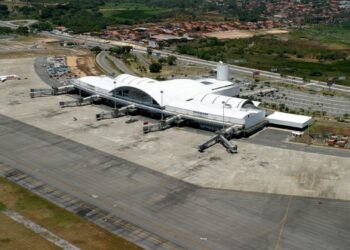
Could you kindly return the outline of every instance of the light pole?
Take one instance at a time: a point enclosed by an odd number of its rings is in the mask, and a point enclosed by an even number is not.
[[[311,143],[310,138],[310,123],[308,126],[308,145],[312,144]]]
[[[162,122],[164,118],[163,111],[163,95],[164,91],[162,90],[160,91],[161,95],[161,120]]]
[[[116,109],[116,81],[113,81],[114,87],[113,91],[114,101],[114,109]]]
[[[224,113],[225,105],[225,101],[222,101],[223,107],[223,131],[225,127],[225,118]]]
[[[81,81],[79,80],[78,79],[79,83],[79,95],[81,98]]]

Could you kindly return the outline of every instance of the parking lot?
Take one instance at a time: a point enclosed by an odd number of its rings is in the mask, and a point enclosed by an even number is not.
[[[280,106],[287,107],[289,112],[293,111],[299,113],[303,114],[323,116],[327,115],[338,116],[342,116],[350,113],[350,97],[333,96],[329,95],[324,95],[320,92],[314,91],[303,92],[281,87],[277,88],[272,88],[268,85],[251,83],[246,85],[243,89],[243,94],[252,96],[256,99],[264,103],[273,104],[275,108],[282,107]],[[265,91],[270,90],[272,91]]]

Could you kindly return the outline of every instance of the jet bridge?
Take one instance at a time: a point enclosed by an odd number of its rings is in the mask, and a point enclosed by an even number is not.
[[[32,98],[49,96],[66,94],[76,89],[74,85],[66,85],[64,86],[48,88],[42,88],[30,89],[30,97]]]
[[[85,97],[86,98],[79,97],[78,99],[69,101],[63,101],[59,102],[59,104],[61,108],[70,107],[74,107],[81,106],[90,105],[97,101],[100,101],[101,99],[102,98],[98,95],[91,95],[93,96]]]
[[[217,132],[217,134],[204,143],[198,146],[198,148],[199,152],[203,152],[207,149],[213,146],[218,143],[222,144],[226,149],[228,153],[237,153],[237,145],[231,143],[230,140],[234,135],[239,135],[241,132],[242,127],[238,125],[234,125],[226,129],[223,129]]]
[[[164,130],[171,127],[173,124],[179,125],[184,121],[181,116],[182,115],[176,115],[166,118],[168,119],[162,120],[158,123],[152,124],[145,123],[143,129],[143,131],[146,135],[146,133],[159,131]]]
[[[108,112],[103,111],[103,112],[96,114],[96,120],[98,121],[106,119],[111,119],[116,118],[127,115],[128,113],[136,111],[136,108],[134,104],[130,104],[132,105],[125,106],[119,109],[113,109],[112,111]]]

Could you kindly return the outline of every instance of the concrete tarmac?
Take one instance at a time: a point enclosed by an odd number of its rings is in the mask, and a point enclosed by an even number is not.
[[[235,191],[204,188],[190,184],[98,150],[15,120],[6,116],[0,115],[0,164],[18,169],[56,188],[107,211],[184,249],[348,249],[350,242],[350,201],[344,201]]]

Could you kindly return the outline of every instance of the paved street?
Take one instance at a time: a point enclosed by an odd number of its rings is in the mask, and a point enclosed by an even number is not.
[[[96,60],[97,64],[104,69],[107,73],[111,75],[116,74],[116,75],[120,73],[120,70],[122,73],[133,74],[120,59],[118,59],[108,54],[107,52],[103,51],[97,55]],[[112,61],[119,70],[119,71],[111,66],[108,60],[108,59]]]
[[[203,188],[189,184],[163,174],[50,133],[4,116],[0,114],[0,163],[23,171],[56,188],[97,206],[162,238],[186,249],[348,249],[350,242],[350,219],[349,215],[350,202],[245,192]]]

